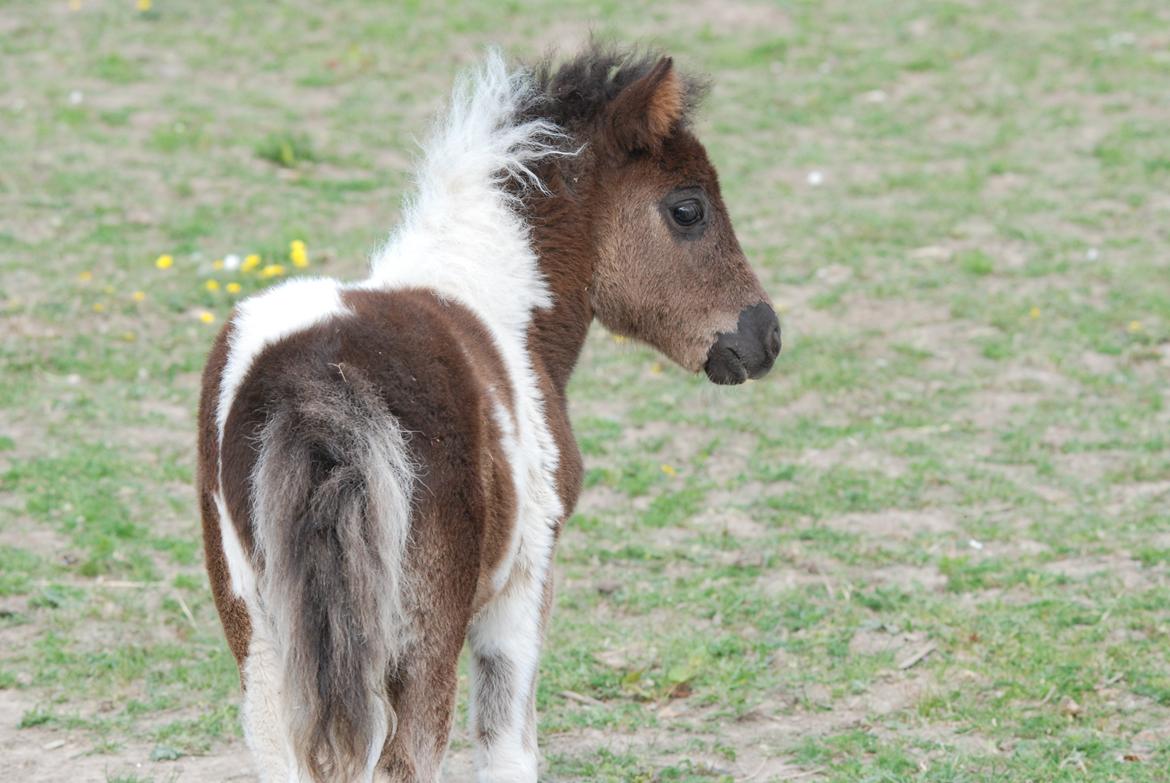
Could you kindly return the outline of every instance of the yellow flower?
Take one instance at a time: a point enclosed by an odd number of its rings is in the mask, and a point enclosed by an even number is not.
[[[115,293],[115,288],[111,285],[107,285],[102,288],[103,292],[109,295]]]
[[[155,262],[156,269],[164,270],[170,268],[173,264],[174,260],[172,256],[167,254],[159,256]]]
[[[137,0],[137,9],[141,12],[146,12],[151,10],[152,6],[152,0]]]
[[[261,260],[260,256],[256,254],[248,254],[245,258],[240,268],[244,272],[249,272],[259,267]]]
[[[1029,318],[1033,320],[1039,319],[1041,314],[1039,307],[1033,306],[1029,312]]]
[[[145,300],[146,296],[145,292],[140,290],[136,290],[131,294],[131,298],[136,302],[141,302]]]
[[[655,375],[663,373],[663,366],[661,362],[656,361],[652,363],[650,368],[650,372]]]
[[[78,278],[79,282],[87,283],[93,280],[93,273],[87,270],[82,272],[78,274]]]
[[[293,265],[298,268],[304,268],[309,266],[309,260],[305,243],[300,240],[295,240],[290,243],[290,252],[289,256]]]
[[[241,285],[236,282],[228,282],[225,287],[227,292],[233,294],[238,294],[241,290]]]
[[[613,335],[613,339],[615,343],[622,344],[626,342],[627,338],[622,335],[617,335]]]
[[[122,333],[122,339],[127,342],[134,342],[137,338],[136,333],[132,331],[126,331]]]
[[[220,285],[218,281],[214,279],[207,279],[204,284],[205,289],[210,292],[215,292],[220,289]]]
[[[225,267],[225,263],[223,259],[216,259],[212,264],[212,268],[217,271],[223,270]]]
[[[1132,334],[1136,334],[1143,331],[1143,325],[1140,321],[1134,320],[1129,322],[1127,326],[1127,331]]]
[[[100,303],[94,303],[92,307],[95,313],[104,313],[106,308],[105,304],[98,302]]]
[[[664,474],[672,477],[677,475],[677,470],[672,465],[663,463],[661,466],[661,469]]]
[[[205,324],[210,324],[214,323],[216,319],[214,314],[208,311],[201,311],[198,316],[200,321]]]
[[[75,12],[80,10],[82,5],[81,0],[69,0],[68,7],[70,11]]]
[[[285,268],[281,265],[275,264],[271,264],[264,267],[259,274],[261,278],[269,278],[279,276],[285,274]]]

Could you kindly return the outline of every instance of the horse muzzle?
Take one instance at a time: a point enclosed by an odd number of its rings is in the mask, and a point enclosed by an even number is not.
[[[733,385],[742,383],[749,379],[761,378],[768,373],[781,350],[781,330],[776,314],[768,303],[761,302],[743,309],[740,313],[735,331],[719,333],[709,350],[704,369],[709,379],[716,384]]]

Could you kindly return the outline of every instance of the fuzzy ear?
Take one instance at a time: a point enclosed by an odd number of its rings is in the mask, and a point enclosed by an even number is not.
[[[664,56],[647,74],[624,88],[613,101],[609,111],[614,142],[620,150],[627,153],[637,151],[655,151],[683,116],[685,105],[685,85],[674,68],[672,58]]]

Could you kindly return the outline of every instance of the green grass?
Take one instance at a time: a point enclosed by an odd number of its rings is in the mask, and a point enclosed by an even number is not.
[[[239,745],[238,682],[202,573],[193,477],[193,415],[202,360],[234,300],[274,282],[257,270],[279,264],[291,275],[290,242],[307,242],[312,272],[353,278],[394,221],[416,146],[458,69],[492,41],[523,57],[596,33],[659,45],[715,83],[696,129],[709,148],[744,248],[781,312],[787,348],[768,380],[719,390],[596,328],[569,393],[587,471],[585,496],[560,541],[558,598],[537,690],[548,778],[597,781],[823,780],[828,781],[1162,781],[1170,764],[1170,390],[1169,122],[1165,3],[854,1],[677,5],[517,0],[508,4],[360,2],[196,5],[155,0],[153,10],[88,1],[14,5],[0,17],[0,125],[0,632],[0,689],[21,708],[0,735],[37,746],[60,734],[110,763],[105,780],[169,780],[168,758],[192,763]],[[256,271],[217,269],[217,259],[259,255]]]

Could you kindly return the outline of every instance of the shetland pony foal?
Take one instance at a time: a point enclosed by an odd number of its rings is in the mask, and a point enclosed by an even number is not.
[[[664,59],[640,58],[592,49],[559,68],[508,70],[496,54],[457,87],[448,114],[429,143],[402,226],[374,258],[369,279],[349,285],[325,278],[292,280],[241,303],[213,346],[203,379],[200,418],[200,486],[207,568],[229,645],[241,666],[246,737],[265,781],[434,781],[448,744],[461,647],[471,643],[472,721],[479,781],[535,781],[538,767],[534,694],[539,648],[552,601],[551,558],[559,529],[577,500],[583,468],[566,412],[565,388],[594,316],[612,330],[651,343],[683,367],[729,385],[765,374],[781,348],[777,318],[737,242],[711,164],[686,123],[697,90]]]

